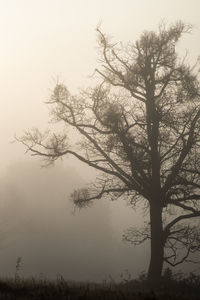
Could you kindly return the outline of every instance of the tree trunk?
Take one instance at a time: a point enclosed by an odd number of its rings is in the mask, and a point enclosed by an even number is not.
[[[154,200],[155,201],[151,201],[150,206],[150,213],[151,235],[151,254],[150,263],[148,271],[148,277],[149,281],[150,281],[156,285],[158,284],[161,278],[162,271],[164,259],[164,241],[163,237],[162,216],[162,208],[159,202]]]

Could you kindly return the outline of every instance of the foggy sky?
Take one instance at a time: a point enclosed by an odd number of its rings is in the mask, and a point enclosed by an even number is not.
[[[14,275],[17,256],[22,257],[22,273],[26,276],[45,274],[53,277],[60,273],[71,279],[101,279],[111,274],[117,276],[127,268],[135,275],[147,268],[149,254],[138,248],[122,243],[121,238],[124,229],[141,222],[142,216],[136,214],[122,202],[118,203],[95,203],[94,207],[72,215],[73,208],[68,197],[73,188],[78,186],[93,178],[93,172],[74,160],[58,163],[53,169],[39,168],[40,162],[24,154],[25,150],[19,143],[12,143],[15,134],[22,135],[25,130],[35,127],[43,129],[48,127],[48,109],[44,103],[48,98],[57,78],[64,82],[72,93],[77,93],[79,88],[90,86],[93,81],[91,77],[98,62],[98,53],[95,28],[100,24],[103,31],[111,36],[117,41],[134,42],[144,30],[156,30],[160,21],[164,20],[169,23],[181,20],[194,25],[193,34],[184,36],[179,45],[179,52],[184,55],[188,48],[188,59],[192,64],[200,53],[200,2],[196,0],[175,1],[147,0],[117,0],[56,0],[0,0],[0,35],[1,39],[0,56],[1,69],[0,76],[0,128],[1,132],[0,147],[1,156],[0,161],[0,225],[0,265],[2,274]]]

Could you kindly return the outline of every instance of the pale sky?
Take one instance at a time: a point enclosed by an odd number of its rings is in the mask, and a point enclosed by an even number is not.
[[[0,142],[1,156],[0,167],[3,168],[11,162],[17,159],[23,159],[23,149],[18,145],[11,145],[14,133],[20,134],[29,127],[46,126],[48,110],[43,102],[47,99],[57,77],[64,81],[73,93],[77,88],[89,86],[93,80],[89,77],[93,74],[98,59],[95,27],[100,23],[103,31],[112,36],[117,41],[128,42],[134,42],[144,30],[156,29],[160,21],[164,20],[169,23],[174,22],[180,19],[185,22],[194,24],[193,34],[184,37],[181,46],[183,51],[189,50],[189,58],[194,61],[200,53],[200,2],[196,0],[170,0],[166,1],[162,0],[126,0],[122,1],[116,0],[6,0],[0,0],[0,36],[1,40],[0,55],[0,101],[1,105],[0,118],[1,138]]]
[[[91,76],[97,64],[98,59],[96,27],[101,23],[102,31],[113,37],[115,41],[134,42],[144,30],[156,30],[160,22],[164,20],[168,24],[181,20],[194,25],[193,34],[184,36],[179,46],[181,54],[189,50],[188,59],[193,63],[200,53],[200,0],[90,0],[0,0],[0,37],[1,41],[0,54],[0,128],[1,135],[0,142],[0,177],[11,178],[14,169],[13,185],[18,175],[17,168],[25,161],[33,161],[29,157],[24,155],[24,147],[16,143],[11,143],[15,134],[22,135],[24,130],[34,127],[44,128],[48,126],[48,110],[44,102],[48,98],[57,78],[63,81],[72,92],[77,92],[78,88],[90,86],[93,80]],[[132,216],[132,211],[113,204],[116,208],[112,210],[114,226],[118,226],[118,233],[122,233],[125,223],[130,223]],[[14,256],[12,248],[0,250],[0,261],[6,261],[5,256],[10,252],[10,258]],[[26,179],[27,186],[30,175],[25,175],[26,167],[20,174]],[[34,201],[33,194],[28,200],[28,189],[24,187],[28,201]],[[65,234],[65,225],[56,224],[58,228],[62,227],[61,233]],[[80,172],[80,176],[84,176],[84,168],[78,168],[77,172]],[[18,185],[23,191],[23,178]],[[42,207],[42,212],[45,212],[45,200]],[[62,220],[65,220],[65,213],[62,212]],[[52,211],[56,206],[49,206]],[[52,219],[49,212],[48,220]],[[18,167],[12,167],[16,162]],[[18,240],[19,247],[23,248]],[[31,168],[26,169],[30,173]],[[44,195],[42,189],[40,195]],[[17,204],[13,203],[14,209]],[[38,200],[38,210],[40,205]],[[30,181],[35,179],[31,177]]]

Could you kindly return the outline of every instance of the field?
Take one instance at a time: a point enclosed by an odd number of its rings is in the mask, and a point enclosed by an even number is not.
[[[192,273],[186,277],[179,275],[172,277],[169,272],[168,276],[164,276],[158,287],[156,289],[152,289],[149,285],[144,275],[138,279],[128,281],[124,279],[119,283],[115,283],[111,278],[108,282],[104,282],[100,284],[94,283],[88,283],[68,282],[61,276],[55,281],[51,281],[44,279],[23,279],[18,277],[14,279],[0,279],[0,299],[19,299],[23,300],[28,299],[43,300],[48,299],[73,300],[100,299],[105,300],[109,299],[137,300],[176,300],[180,299],[187,300],[195,300],[200,299],[200,277]]]

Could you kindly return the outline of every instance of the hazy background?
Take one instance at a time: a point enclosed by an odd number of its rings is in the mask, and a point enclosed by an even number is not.
[[[21,0],[0,0],[0,114],[0,271],[0,276],[14,276],[17,257],[22,257],[21,275],[26,276],[45,276],[54,278],[60,273],[68,279],[85,280],[102,280],[111,275],[116,279],[127,268],[134,277],[146,269],[149,257],[148,247],[137,248],[122,242],[122,232],[127,228],[141,223],[143,219],[141,213],[137,214],[127,206],[125,201],[109,203],[103,200],[95,203],[92,208],[73,213],[73,206],[68,199],[72,189],[83,185],[94,176],[93,172],[74,160],[57,163],[54,168],[40,168],[40,162],[24,154],[25,150],[20,144],[12,143],[14,134],[22,135],[23,131],[33,127],[48,128],[48,109],[44,103],[48,98],[57,78],[64,82],[72,93],[78,92],[78,88],[86,87],[92,84],[93,79],[91,78],[98,61],[97,39],[95,29],[100,22],[103,32],[113,36],[116,41],[134,42],[144,30],[156,30],[160,21],[164,20],[169,23],[179,20],[194,24],[193,34],[185,36],[179,46],[180,53],[184,54],[188,48],[188,58],[191,63],[200,55],[200,0],[167,0],[123,0]],[[198,271],[198,266],[190,267]]]

